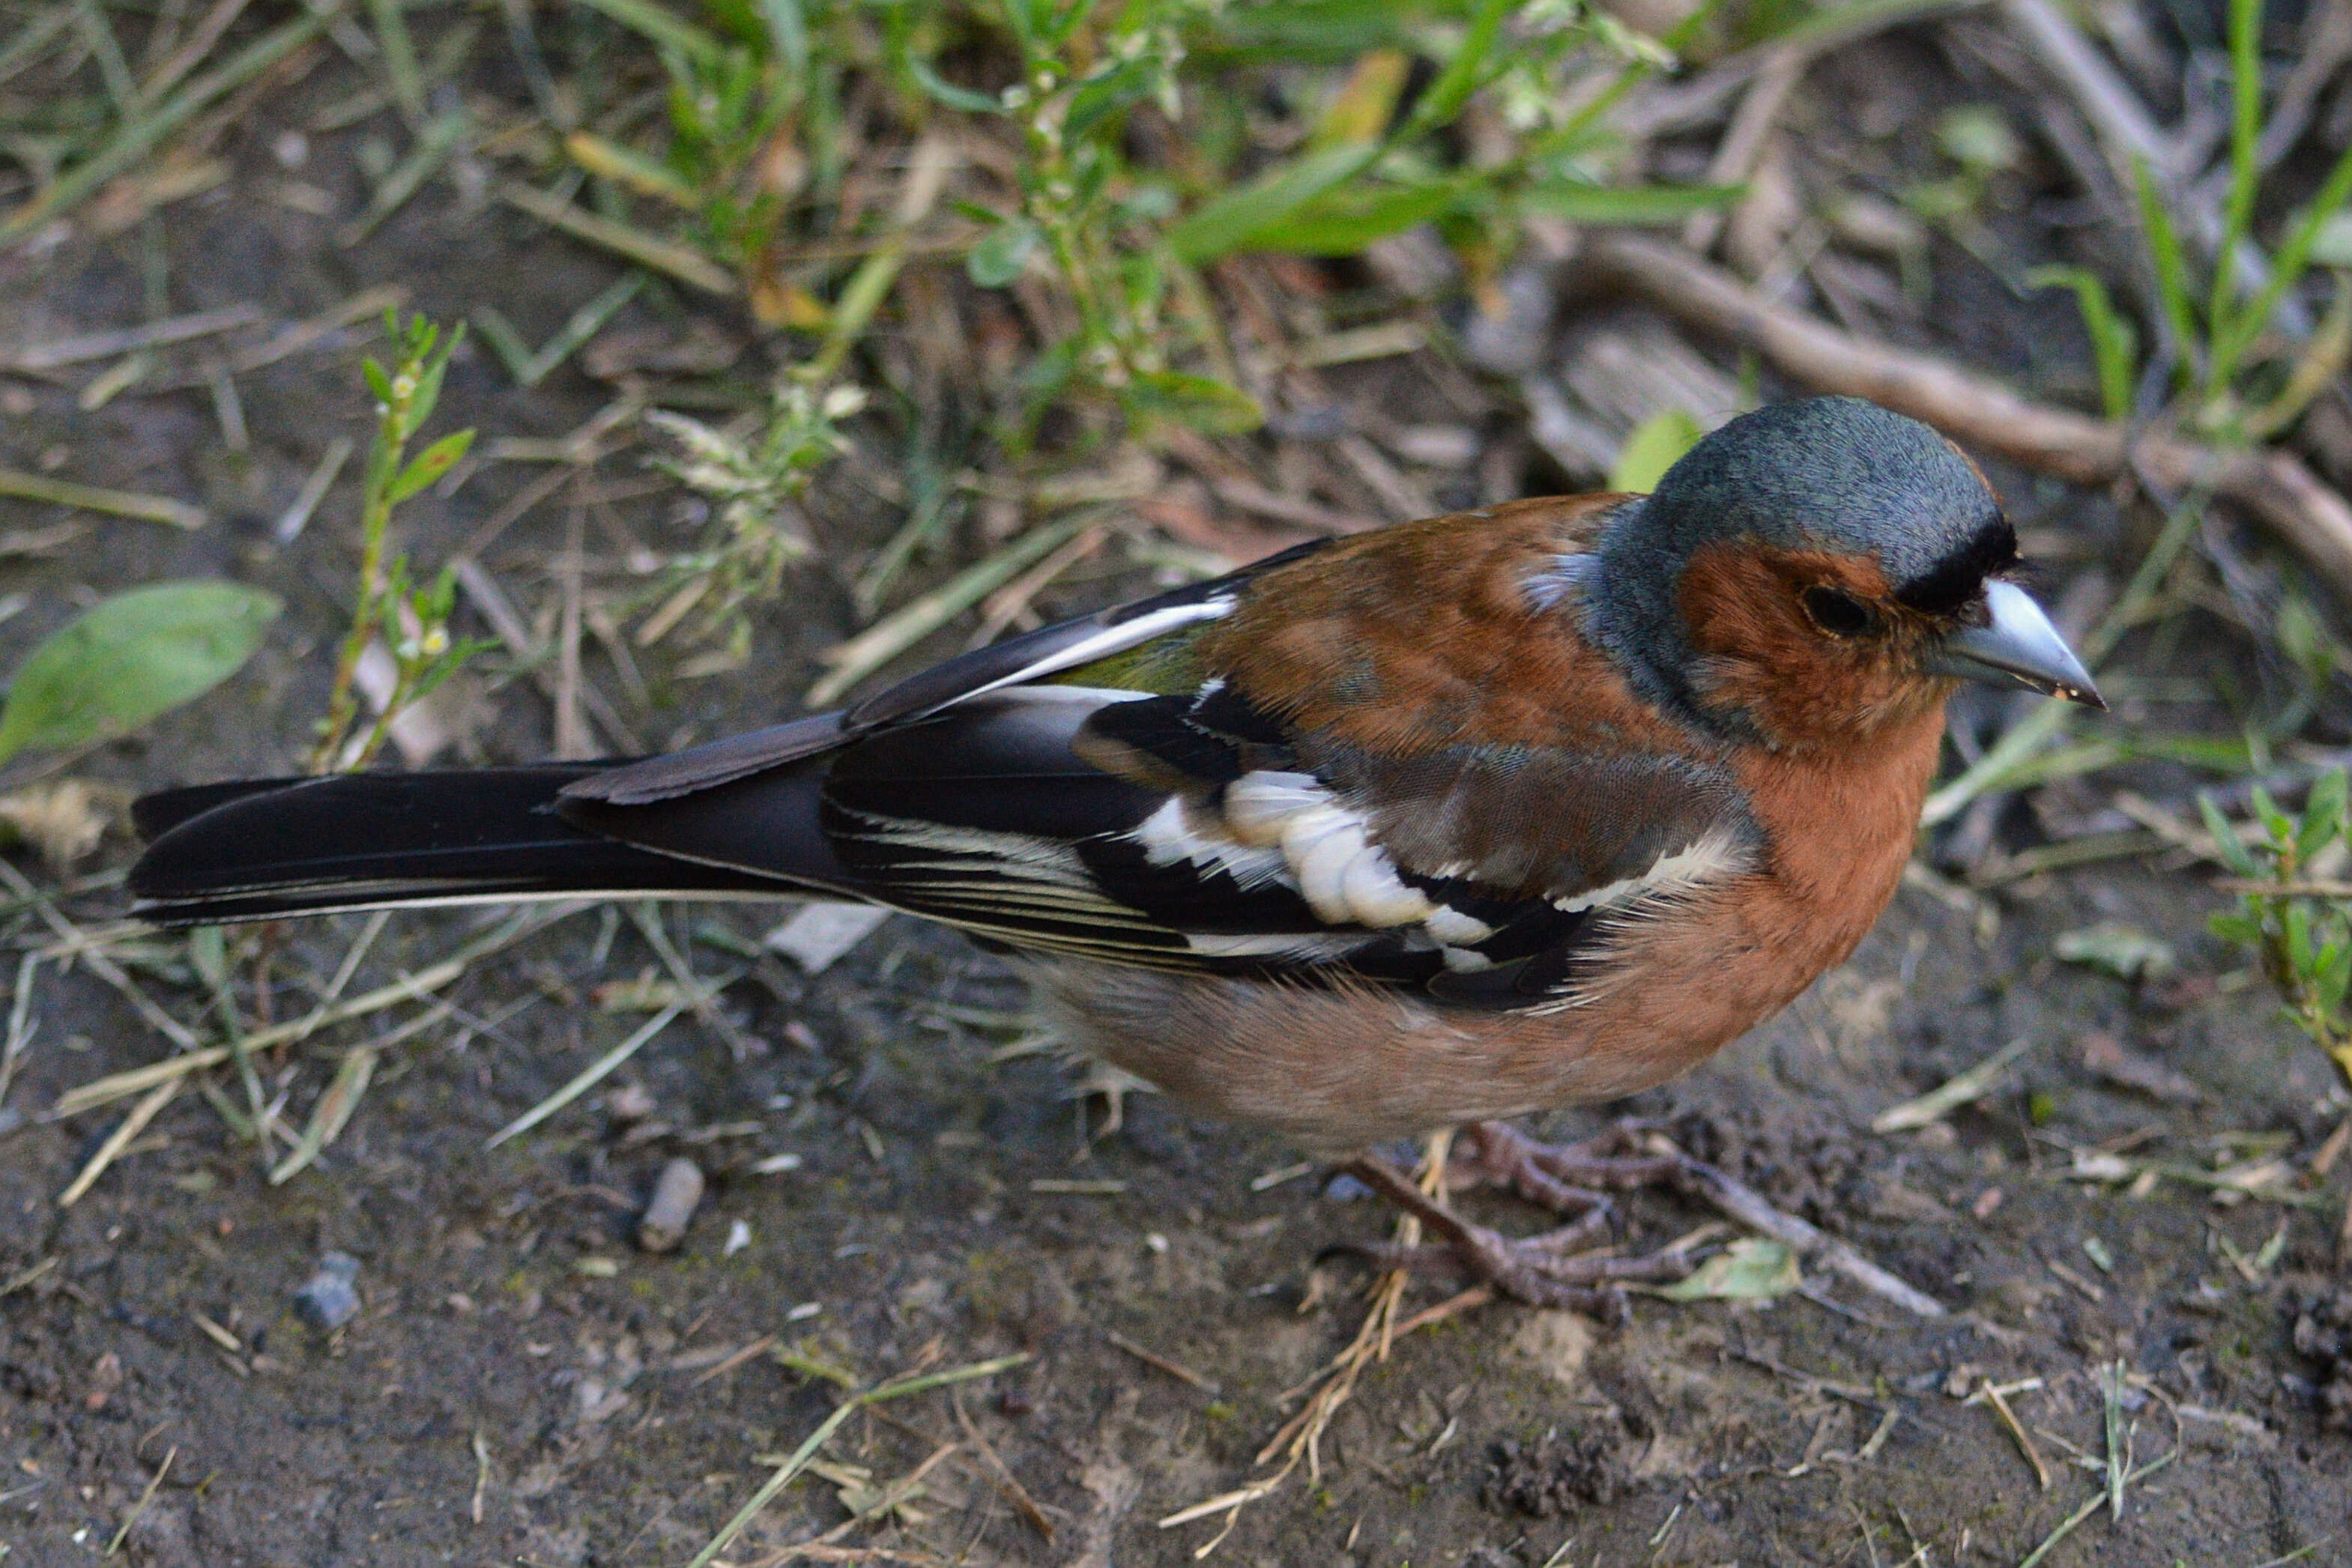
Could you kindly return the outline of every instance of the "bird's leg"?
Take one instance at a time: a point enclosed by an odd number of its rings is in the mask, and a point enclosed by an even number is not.
[[[1581,1143],[1557,1145],[1539,1144],[1501,1123],[1489,1121],[1463,1128],[1471,1145],[1448,1163],[1448,1186],[1497,1186],[1568,1218],[1569,1223],[1538,1236],[1514,1239],[1467,1220],[1431,1197],[1400,1170],[1377,1155],[1361,1155],[1349,1171],[1422,1222],[1442,1240],[1420,1247],[1376,1246],[1361,1249],[1380,1267],[1413,1268],[1450,1260],[1517,1299],[1539,1306],[1576,1308],[1612,1317],[1623,1315],[1622,1282],[1677,1278],[1688,1270],[1688,1260],[1671,1254],[1633,1259],[1595,1255],[1613,1228],[1614,1206],[1603,1189],[1679,1183],[1685,1165],[1675,1156],[1636,1155],[1640,1128],[1621,1123]]]
[[[1604,1191],[1676,1183],[1685,1172],[1685,1162],[1677,1155],[1638,1155],[1643,1124],[1628,1120],[1614,1123],[1592,1137],[1574,1143],[1553,1145],[1534,1140],[1502,1121],[1482,1121],[1460,1129],[1472,1147],[1464,1152],[1459,1142],[1448,1167],[1448,1186],[1457,1189],[1488,1185],[1508,1190],[1526,1200],[1561,1214],[1591,1218],[1597,1214],[1604,1226],[1614,1210]]]

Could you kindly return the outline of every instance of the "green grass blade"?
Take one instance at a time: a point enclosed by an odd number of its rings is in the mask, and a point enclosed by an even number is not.
[[[2198,340],[2198,323],[2189,294],[2184,254],[2163,198],[2145,161],[2135,160],[2135,176],[2142,225],[2162,307],[2180,359],[2176,379],[2185,387],[2194,377]]]
[[[2352,149],[2347,149],[2337,160],[2314,203],[2274,257],[2272,277],[2253,300],[2233,318],[2226,350],[2233,365],[2266,328],[2284,292],[2300,279],[2311,265],[2314,247],[2325,225],[2352,200]],[[2217,340],[2214,356],[2219,362],[2226,347]]]
[[[245,84],[322,33],[326,25],[320,15],[306,14],[258,37],[218,68],[192,81],[142,120],[123,125],[103,149],[0,219],[0,246],[17,242],[89,195],[105,183],[136,164],[163,137],[218,99]]]
[[[1512,7],[1512,0],[1483,0],[1472,18],[1461,46],[1417,102],[1396,140],[1402,141],[1439,128],[1455,119],[1471,95],[1484,83],[1487,59],[1494,52],[1503,22]]]
[[[1521,211],[1559,216],[1574,222],[1622,225],[1661,225],[1679,223],[1693,214],[1718,209],[1737,201],[1745,192],[1742,186],[1657,186],[1613,187],[1559,182],[1528,186],[1517,197]]]
[[[1171,228],[1166,237],[1171,248],[1185,263],[1200,266],[1242,248],[1256,233],[1289,217],[1306,204],[1369,167],[1380,151],[1377,143],[1359,142],[1318,151],[1273,169],[1249,183],[1213,197]]]
[[[657,44],[676,49],[706,65],[717,62],[724,50],[718,37],[649,0],[577,0],[581,4],[597,11]]]
[[[2137,348],[2131,324],[2117,314],[2104,281],[2087,269],[2069,267],[2050,267],[2034,269],[2024,279],[2030,287],[2064,287],[2075,293],[2080,315],[2093,346],[2104,411],[2109,419],[2120,421],[2130,415],[2136,380]]]
[[[2228,25],[2231,73],[2231,177],[2226,199],[2223,232],[2215,253],[2208,313],[2212,338],[2207,383],[2211,393],[2226,392],[2233,380],[2242,343],[2251,343],[2252,332],[2242,333],[2234,303],[2237,252],[2250,235],[2260,180],[2256,151],[2261,133],[2262,93],[2260,39],[2263,0],[2231,0]],[[2260,331],[2261,318],[2254,319],[2252,331]]]

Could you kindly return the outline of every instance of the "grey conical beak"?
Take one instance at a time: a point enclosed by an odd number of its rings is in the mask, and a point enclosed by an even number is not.
[[[2085,669],[2036,601],[2022,590],[2006,581],[1991,580],[1985,587],[1989,622],[1951,632],[1923,663],[1927,673],[2008,686],[2019,686],[2104,710],[2105,705]]]

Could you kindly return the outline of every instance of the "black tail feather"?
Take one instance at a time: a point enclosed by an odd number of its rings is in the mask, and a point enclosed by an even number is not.
[[[130,874],[141,916],[163,924],[200,924],[350,908],[576,895],[747,896],[788,894],[804,884],[788,875],[768,875],[652,852],[574,824],[555,812],[562,787],[611,764],[554,764],[488,770],[341,776],[203,786],[147,797],[134,808],[134,821],[152,844]]]

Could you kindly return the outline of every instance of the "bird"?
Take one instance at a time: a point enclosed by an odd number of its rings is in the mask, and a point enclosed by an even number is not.
[[[1391,1261],[1449,1261],[1524,1301],[1598,1309],[1676,1261],[1613,1256],[1610,1191],[1673,1179],[1677,1166],[1619,1126],[1580,1144],[1538,1144],[1511,1118],[1612,1101],[1670,1082],[1778,1011],[1859,945],[1898,887],[1940,755],[1948,695],[1970,680],[2104,707],[2090,675],[2018,576],[2017,534],[1980,468],[1934,429],[1861,399],[1813,398],[1763,405],[1704,435],[1647,493],[1529,498],[1297,546],[1228,573],[963,653],[851,706],[653,758],[216,782],[148,795],[133,810],[147,847],[128,877],[141,916],[171,925],[341,910],[558,897],[845,897],[932,919],[1017,959],[1062,1038],[1202,1112],[1331,1153],[1439,1238]],[[1379,1153],[1385,1142],[1460,1127],[1455,1180],[1494,1182],[1568,1217],[1556,1230],[1514,1239],[1467,1220]]]

